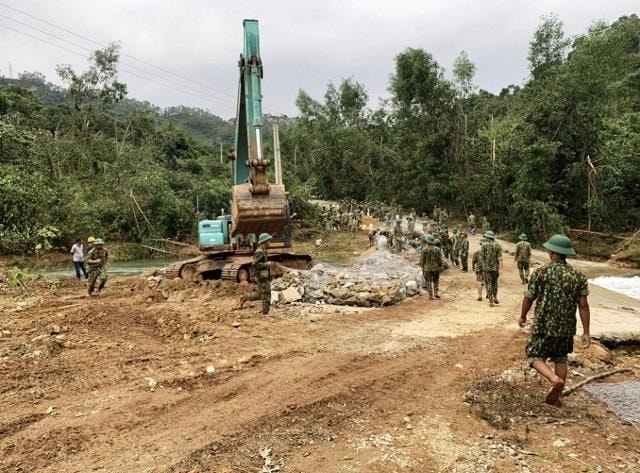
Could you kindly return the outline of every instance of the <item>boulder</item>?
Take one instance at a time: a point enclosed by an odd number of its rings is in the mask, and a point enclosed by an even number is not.
[[[313,290],[308,290],[306,293],[305,298],[310,302],[315,302],[323,299],[324,297],[324,291],[321,289],[317,289]]]
[[[419,293],[419,289],[416,281],[410,280],[405,283],[406,294],[410,297],[415,295]]]
[[[279,293],[279,302],[284,303],[289,303],[301,300],[302,298],[301,294],[297,289],[293,287],[289,287]]]

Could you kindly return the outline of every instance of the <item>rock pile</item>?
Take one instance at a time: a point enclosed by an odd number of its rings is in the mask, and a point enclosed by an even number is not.
[[[371,255],[359,259],[349,266],[334,266],[326,264],[318,264],[310,270],[303,271],[295,270],[286,270],[285,274],[272,282],[272,302],[289,303],[297,301],[366,307],[391,305],[418,294],[424,283],[420,269],[412,260],[416,260],[413,249],[403,255],[396,255],[389,252],[383,247]]]

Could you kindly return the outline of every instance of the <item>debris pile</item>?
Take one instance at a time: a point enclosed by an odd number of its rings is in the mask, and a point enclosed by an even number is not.
[[[299,301],[311,303],[370,307],[391,305],[418,294],[423,284],[422,274],[418,266],[412,262],[415,251],[403,256],[390,253],[383,248],[370,255],[359,259],[349,266],[342,266],[319,264],[307,271],[285,269],[283,276],[272,281],[272,302],[287,303]]]

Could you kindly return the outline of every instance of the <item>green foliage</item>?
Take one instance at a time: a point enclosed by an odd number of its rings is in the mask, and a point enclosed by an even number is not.
[[[19,80],[0,87],[0,253],[22,254],[35,252],[39,254],[60,246],[69,247],[76,238],[93,235],[115,240],[141,241],[152,237],[191,238],[199,218],[216,216],[222,207],[228,211],[229,167],[219,163],[219,149],[210,142],[197,141],[177,123],[149,105],[121,101],[126,88],[116,81],[117,49],[108,49],[94,53],[90,70],[81,74],[64,67],[64,76],[70,80],[70,94],[60,94],[38,74],[23,74]],[[206,119],[215,119],[228,126],[222,119],[201,113]],[[181,109],[182,117],[189,117],[191,109]],[[17,85],[29,85],[30,91]]]
[[[11,267],[7,272],[7,284],[11,287],[25,288],[29,286],[33,279],[31,275],[27,270],[16,267]]]
[[[530,46],[528,58],[530,65],[530,69],[534,77],[538,77],[546,72],[549,68],[561,64],[564,58],[569,42],[564,36],[563,23],[557,15],[551,14],[543,16],[541,25],[535,31],[533,40],[530,42]]]
[[[392,97],[378,109],[366,109],[367,95],[364,86],[350,79],[337,86],[329,85],[323,101],[316,101],[301,90],[296,101],[301,115],[284,129],[283,154],[297,157],[295,166],[287,159],[288,172],[312,186],[314,193],[324,197],[384,200],[423,212],[431,212],[436,204],[463,218],[467,214],[486,215],[496,229],[507,228],[529,233],[540,240],[569,226],[628,232],[640,226],[640,56],[639,52],[640,20],[636,15],[623,17],[612,24],[597,23],[584,34],[567,41],[559,18],[552,15],[544,17],[530,44],[529,58],[532,76],[523,86],[508,85],[498,96],[474,87],[475,65],[464,51],[454,62],[452,83],[444,78],[443,69],[426,50],[409,48],[397,55],[389,89]]]
[[[73,99],[76,108],[90,107],[94,103],[104,104],[120,102],[127,94],[127,86],[117,80],[117,67],[119,59],[119,46],[113,43],[105,48],[96,50],[92,53],[89,69],[83,73],[79,74],[72,69],[70,65],[59,65],[56,69],[58,74],[69,86],[68,90]]]

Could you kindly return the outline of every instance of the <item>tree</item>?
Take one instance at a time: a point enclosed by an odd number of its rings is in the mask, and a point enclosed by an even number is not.
[[[465,51],[461,51],[459,55],[455,60],[453,66],[454,83],[458,92],[458,96],[462,99],[468,98],[475,89],[473,82],[476,71],[476,66],[470,59],[468,55]]]
[[[565,58],[566,50],[570,42],[564,36],[563,23],[557,15],[553,14],[549,14],[542,17],[542,22],[535,31],[533,40],[530,43],[528,58],[530,65],[530,70],[534,78],[539,78],[549,69],[562,63],[563,59]]]
[[[120,46],[113,43],[103,49],[94,50],[90,58],[90,66],[88,70],[80,74],[75,72],[70,65],[57,65],[56,71],[62,80],[68,84],[69,91],[74,100],[74,104],[76,108],[90,107],[97,103],[110,104],[120,102],[127,94],[127,85],[117,80],[117,69],[120,53]]]

